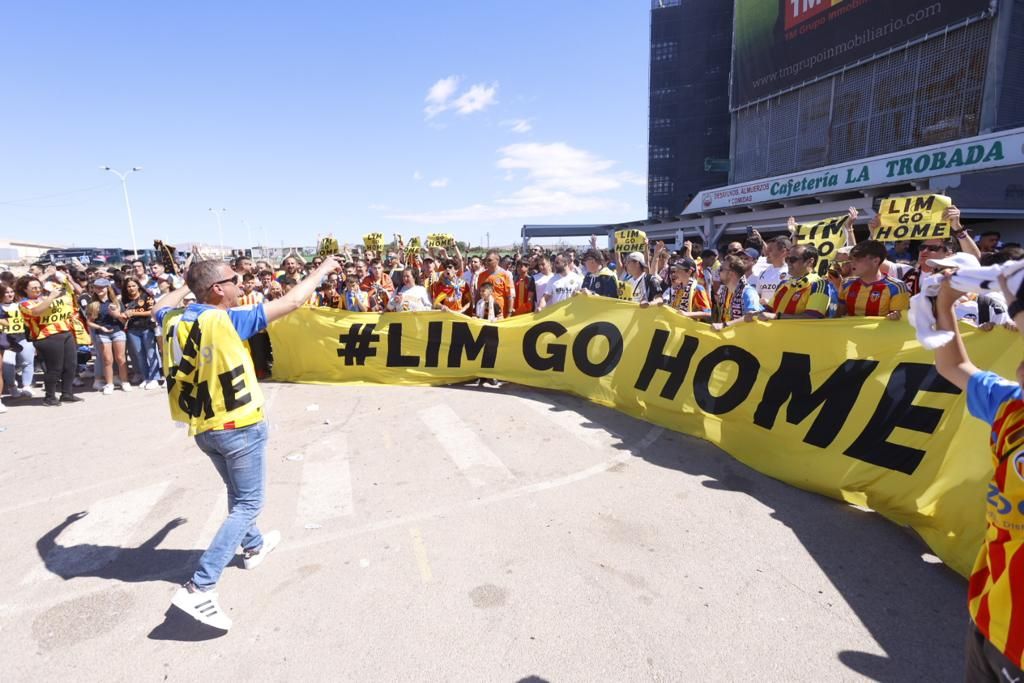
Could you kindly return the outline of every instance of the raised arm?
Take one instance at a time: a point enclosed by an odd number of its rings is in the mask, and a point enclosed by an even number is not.
[[[972,255],[979,259],[981,258],[981,252],[979,247],[971,237],[967,230],[962,226],[960,218],[961,214],[960,210],[955,206],[950,206],[944,213],[944,217],[949,221],[953,236],[957,239],[959,245],[962,252]]]
[[[327,256],[322,263],[310,276],[303,279],[280,298],[264,304],[264,309],[268,323],[292,312],[302,306],[318,288],[322,279],[330,273],[340,271],[341,265],[334,256]]]
[[[953,333],[953,340],[935,350],[936,370],[946,379],[961,389],[965,391],[972,375],[978,372],[978,368],[970,361],[955,317],[954,306],[963,293],[953,290],[948,276],[942,283],[936,303],[936,329]]]
[[[170,308],[178,308],[190,292],[188,285],[184,285],[168,293],[156,300],[152,310],[151,317],[156,320],[158,311]]]

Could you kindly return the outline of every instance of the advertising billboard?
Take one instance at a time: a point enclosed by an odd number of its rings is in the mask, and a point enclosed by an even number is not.
[[[850,64],[955,24],[994,12],[996,0],[735,0],[734,37],[731,103],[735,109],[838,70]]]

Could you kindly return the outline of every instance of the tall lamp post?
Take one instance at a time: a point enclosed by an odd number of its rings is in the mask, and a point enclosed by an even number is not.
[[[217,209],[213,208],[209,208],[208,210],[215,215],[217,221],[219,234],[221,259],[224,260],[225,253],[222,223],[222,214],[227,210],[224,208]]]
[[[138,252],[135,234],[133,218],[127,187],[127,178],[131,173],[142,171],[142,167],[133,167],[128,171],[124,173],[119,172],[109,166],[100,166],[99,168],[104,171],[108,171],[114,174],[121,180],[128,218],[133,252],[133,258],[138,258]]]

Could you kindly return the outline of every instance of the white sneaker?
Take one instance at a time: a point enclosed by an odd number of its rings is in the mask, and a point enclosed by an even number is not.
[[[159,382],[156,379],[145,382],[143,386],[144,390],[151,390],[160,388]]]
[[[30,387],[26,387],[19,390],[18,395],[23,398],[34,398],[36,395],[34,391]]]
[[[8,409],[0,400],[0,413],[6,413]]]
[[[226,631],[230,629],[232,621],[223,611],[219,605],[217,591],[200,591],[194,588],[190,591],[190,584],[186,584],[177,590],[172,599],[172,605],[180,609],[193,618],[202,623],[218,629]]]
[[[124,392],[130,392],[134,389],[130,382],[123,382],[120,387]]]
[[[112,395],[114,390],[114,385],[112,384],[102,385],[102,395]]]
[[[260,549],[254,552],[247,551],[243,552],[243,567],[248,570],[255,569],[266,557],[281,541],[281,533],[277,530],[273,530],[263,534],[263,544]]]

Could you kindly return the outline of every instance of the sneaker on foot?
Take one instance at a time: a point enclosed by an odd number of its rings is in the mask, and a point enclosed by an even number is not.
[[[49,407],[53,407],[60,406],[61,402],[55,397],[45,397],[43,401],[43,405]]]
[[[281,537],[280,531],[273,530],[263,534],[263,545],[254,551],[243,551],[243,567],[248,570],[256,568],[276,546],[280,543]]]
[[[127,392],[133,391],[133,387],[130,382],[124,382],[120,385],[122,390],[122,391]]]
[[[29,387],[21,388],[17,395],[23,398],[34,398],[36,395],[34,391]]]
[[[0,413],[6,413],[8,409],[0,400]]]
[[[178,589],[172,599],[172,604],[201,623],[225,631],[229,630],[232,624],[231,619],[224,613],[219,604],[217,591],[200,591],[190,582]]]
[[[114,384],[107,384],[102,386],[102,395],[112,395],[114,390]]]
[[[159,382],[155,379],[144,383],[143,386],[144,390],[152,390],[160,388]]]
[[[72,381],[72,385],[76,387],[80,387],[85,386],[85,384],[82,380],[82,379],[76,376]]]
[[[99,391],[100,391],[105,387],[104,383],[100,380],[96,380],[93,384],[93,389]]]
[[[62,394],[60,397],[60,402],[64,403],[68,403],[81,402],[85,400],[78,396],[71,394]]]

